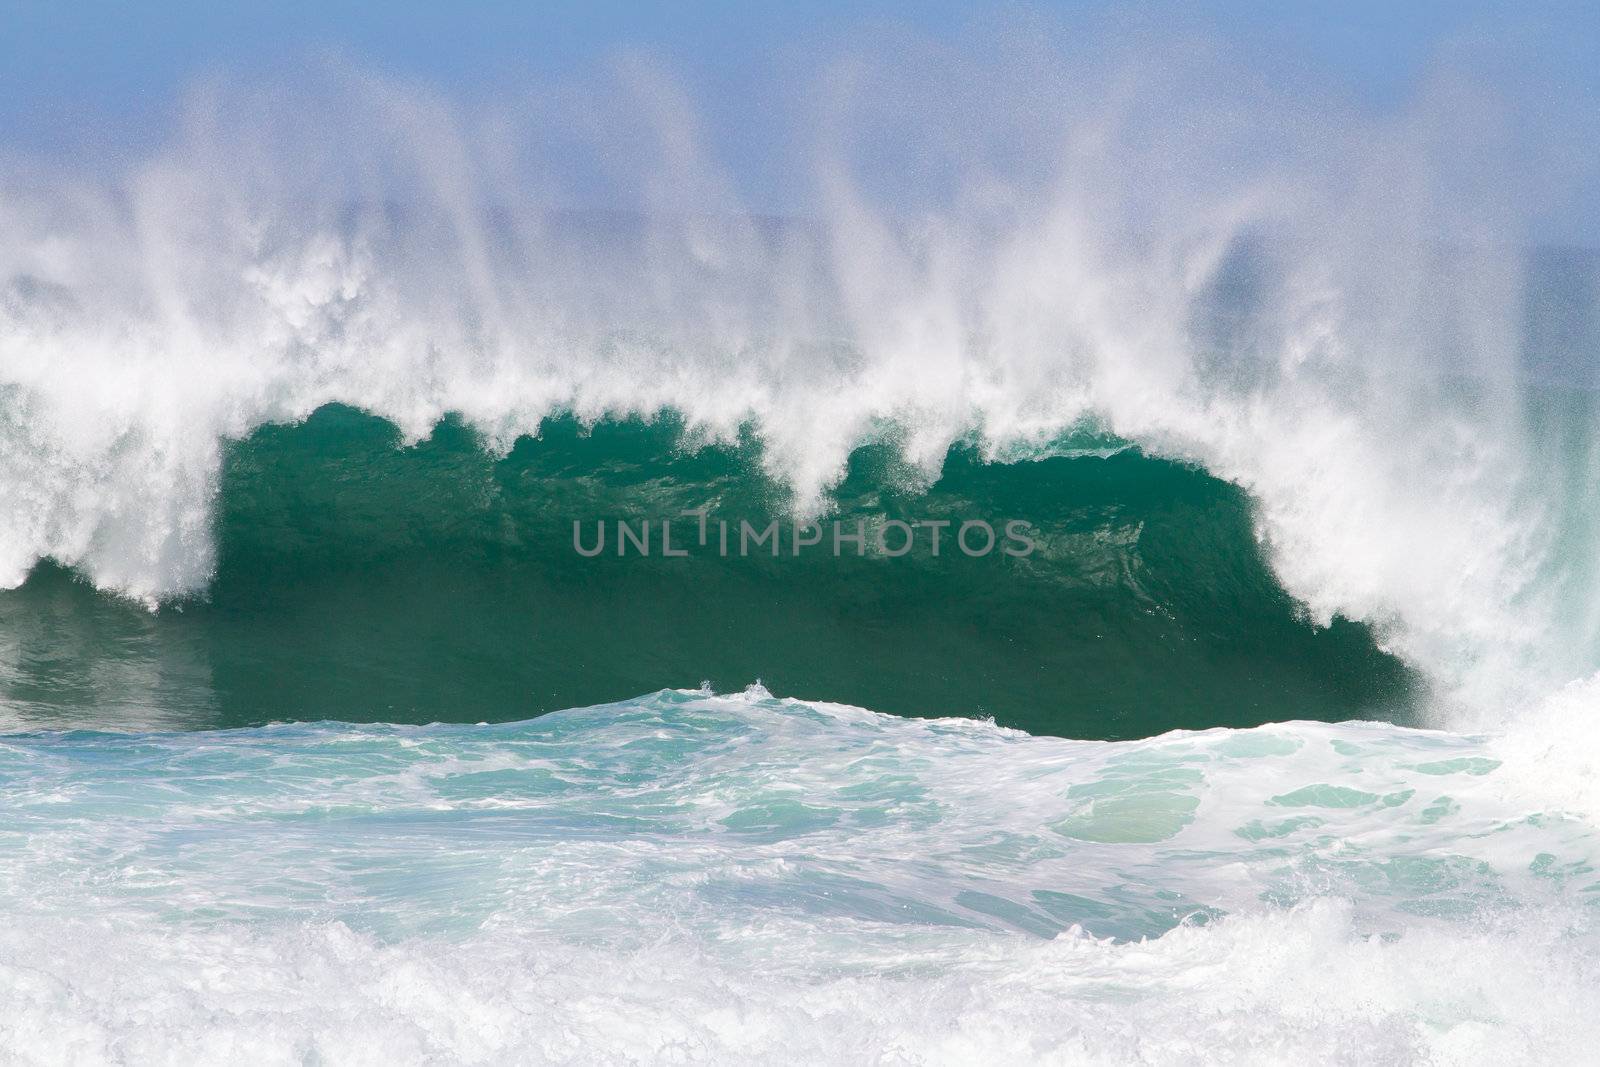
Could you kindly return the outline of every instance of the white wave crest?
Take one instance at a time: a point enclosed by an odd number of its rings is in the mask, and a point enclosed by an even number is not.
[[[814,209],[806,221],[779,225],[752,215],[685,97],[649,63],[632,60],[576,123],[561,91],[474,108],[360,72],[198,94],[173,140],[104,179],[11,167],[0,187],[0,585],[16,586],[43,557],[82,569],[99,587],[149,601],[204,588],[214,564],[210,519],[225,441],[338,401],[378,413],[419,439],[447,412],[459,412],[498,449],[560,410],[587,418],[680,411],[697,439],[728,439],[750,424],[765,442],[765,462],[804,512],[820,508],[854,444],[891,422],[909,459],[935,473],[951,441],[974,433],[994,452],[1044,439],[1088,416],[1156,453],[1200,464],[1255,495],[1260,536],[1283,583],[1318,622],[1338,614],[1372,623],[1394,649],[1432,672],[1449,702],[1502,708],[1516,692],[1591,669],[1592,625],[1571,621],[1595,569],[1581,566],[1553,584],[1551,556],[1568,505],[1551,488],[1550,453],[1525,420],[1522,258],[1530,211],[1511,177],[1522,163],[1470,117],[1493,111],[1447,76],[1379,119],[1245,93],[1226,64],[1174,46],[1122,66],[1039,59],[1047,105],[973,57],[925,56],[905,70],[856,65],[801,102],[826,134],[794,162]],[[946,192],[886,208],[896,175],[862,159],[889,121],[872,107],[876,91],[938,73],[977,116],[938,165]],[[638,217],[562,216],[564,157],[605,161]],[[937,102],[894,114],[900,143],[928,148],[951,117]]]

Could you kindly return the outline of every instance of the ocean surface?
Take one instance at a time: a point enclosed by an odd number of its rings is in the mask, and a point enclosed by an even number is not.
[[[1600,728],[1599,260],[1579,250],[1518,251],[1482,212],[1468,242],[1425,241],[1360,191],[1391,182],[1334,183],[1292,234],[1223,197],[1141,217],[1095,210],[1093,172],[1069,196],[906,221],[840,191],[815,222],[678,214],[588,217],[513,210],[465,133],[455,140],[393,95],[348,115],[376,175],[410,167],[399,186],[351,191],[305,152],[294,166],[203,124],[113,187],[5,177],[0,252],[0,1058],[17,1062],[1561,1063],[1588,1060],[1600,1039]],[[1029,551],[961,552],[950,539],[965,523],[1024,524]],[[778,524],[777,550],[724,551],[721,523]],[[620,550],[619,525],[656,531],[652,552]],[[833,552],[834,523],[865,538]],[[876,535],[918,530],[904,553]]]
[[[1511,742],[1375,723],[1292,722],[1107,743],[1036,736],[967,718],[910,719],[839,705],[781,700],[756,687],[732,696],[677,690],[505,724],[407,726],[320,722],[193,732],[11,734],[0,745],[0,894],[9,920],[0,934],[0,1046],[24,1062],[914,1062],[1583,1062],[1600,1034],[1591,1006],[1600,970],[1594,813],[1550,786],[1538,754]]]

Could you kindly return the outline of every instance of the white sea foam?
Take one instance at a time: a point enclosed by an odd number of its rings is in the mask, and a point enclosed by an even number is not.
[[[775,700],[755,689],[739,697],[677,692],[505,726],[285,726],[213,733],[11,736],[0,749],[0,908],[0,1046],[20,1062],[753,1062],[1435,1063],[1580,1062],[1600,1037],[1590,1006],[1599,987],[1594,822],[1561,809],[1483,740],[1375,724],[1295,723],[1112,743],[1036,738],[981,722],[908,720],[850,708]]]
[[[496,935],[450,943],[415,941],[387,946],[340,925],[171,931],[109,930],[92,922],[70,921],[0,933],[0,971],[5,987],[0,1035],[19,1063],[567,1063],[813,1063],[969,1064],[974,1062],[1152,1064],[1240,1063],[1465,1064],[1584,1062],[1600,1035],[1590,1007],[1599,976],[1592,958],[1575,959],[1555,923],[1533,916],[1516,933],[1448,934],[1422,930],[1393,943],[1361,936],[1340,904],[1323,903],[1171,933],[1155,941],[1120,945],[1068,935],[1043,944],[999,935],[953,935],[937,949],[901,951],[873,962],[886,973],[841,975],[813,961],[811,976],[733,967],[704,948],[673,943],[626,953]],[[730,931],[728,936],[766,936],[770,951],[804,958],[818,947],[801,935]]]

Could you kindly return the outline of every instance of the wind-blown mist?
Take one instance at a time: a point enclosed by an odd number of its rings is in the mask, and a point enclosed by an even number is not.
[[[454,412],[500,452],[559,412],[588,420],[676,413],[690,445],[758,437],[762,465],[801,516],[823,511],[854,447],[885,438],[930,482],[954,442],[973,441],[990,457],[1024,460],[1084,424],[1238,484],[1255,500],[1255,529],[1280,582],[1314,621],[1359,620],[1434,680],[1443,707],[1498,711],[1595,667],[1590,405],[1599,294],[1592,259],[1527,253],[1543,190],[1524,177],[1539,166],[1466,79],[1441,76],[1394,110],[1375,116],[1325,100],[1275,98],[1205,49],[1166,47],[1138,62],[1073,66],[1041,49],[1001,63],[916,51],[897,65],[843,57],[773,112],[793,129],[780,164],[805,192],[805,210],[778,220],[745,203],[689,98],[644,57],[629,57],[588,83],[483,103],[331,64],[306,81],[199,88],[170,140],[106,176],[17,163],[0,191],[0,584],[16,586],[46,557],[79,570],[98,587],[151,603],[204,592],[215,565],[214,508],[226,442],[338,401],[385,417],[416,441]],[[594,187],[628,210],[594,211]]]

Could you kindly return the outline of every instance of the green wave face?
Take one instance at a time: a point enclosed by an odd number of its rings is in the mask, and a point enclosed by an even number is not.
[[[331,406],[300,426],[264,428],[230,450],[217,517],[218,567],[207,597],[153,612],[99,595],[61,569],[42,567],[21,590],[0,597],[0,629],[11,643],[0,695],[42,725],[70,723],[76,709],[137,724],[231,726],[283,719],[411,722],[508,720],[672,686],[736,689],[758,679],[775,692],[917,715],[985,716],[1031,732],[1104,739],[1289,719],[1403,716],[1417,682],[1363,627],[1339,621],[1322,630],[1304,620],[1267,570],[1252,532],[1249,504],[1239,489],[1192,469],[1117,447],[1064,448],[1048,458],[986,463],[973,449],[953,449],[934,485],[920,484],[890,442],[857,448],[823,522],[822,543],[795,551],[786,497],[760,473],[760,446],[687,448],[673,423],[553,421],[498,460],[453,421],[410,448],[385,421]],[[923,526],[904,555],[886,556],[874,532],[888,520],[950,522],[936,557]],[[997,547],[976,558],[955,548],[953,527],[976,518],[996,527]],[[783,529],[777,557],[765,543],[738,554],[739,522],[761,529],[776,518]],[[651,555],[617,554],[617,521],[636,533],[652,522]],[[846,539],[833,555],[830,524],[869,530],[864,552]],[[1005,521],[1024,521],[1035,547],[1027,555],[1004,536]],[[605,550],[591,559],[574,550],[574,521],[586,550],[605,527]],[[680,556],[661,556],[660,521],[669,517]],[[731,522],[729,555],[720,554],[718,519]],[[884,532],[889,551],[901,550],[903,527]],[[707,509],[706,545],[701,544],[694,509]]]

